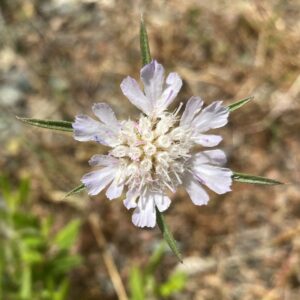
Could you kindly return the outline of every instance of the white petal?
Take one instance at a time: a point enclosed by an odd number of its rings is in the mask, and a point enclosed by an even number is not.
[[[144,95],[135,79],[132,78],[128,76],[122,81],[121,85],[121,89],[124,95],[128,98],[130,102],[142,111],[147,115],[149,115],[152,113],[153,109],[151,101]]]
[[[89,160],[89,164],[94,167],[97,166],[113,166],[119,163],[119,159],[116,158],[112,156],[108,155],[95,155]]]
[[[132,220],[133,224],[139,227],[154,227],[156,223],[156,217],[155,204],[153,200],[153,198],[149,197],[147,193],[146,195],[141,196],[139,200],[138,205],[135,209],[132,216]]]
[[[208,163],[215,165],[224,165],[227,161],[226,155],[223,151],[219,149],[214,149],[216,150],[210,150],[196,153],[194,156],[195,164],[196,165]]]
[[[222,141],[222,137],[217,135],[213,135],[201,134],[200,133],[193,136],[193,141],[196,143],[201,145],[205,147],[213,147],[217,145]]]
[[[190,98],[187,103],[184,111],[181,118],[180,122],[180,126],[187,125],[189,125],[197,114],[199,113],[203,105],[203,101],[198,97],[194,97],[194,96]]]
[[[86,115],[80,115],[76,116],[75,121],[75,122],[71,124],[74,130],[74,138],[79,141],[96,141],[95,136],[97,136],[98,132],[99,131],[101,127],[101,123],[93,119]]]
[[[95,137],[95,141],[99,143],[110,147],[114,147],[120,144],[117,133],[107,126],[105,125],[103,125],[99,130],[97,135]]]
[[[157,62],[158,61],[153,60],[150,64],[145,65],[141,70],[141,78],[143,82],[144,86],[144,90],[147,97],[147,98],[151,100],[154,106],[155,103],[160,97],[162,93],[162,89],[164,78],[164,69],[162,65]]]
[[[115,169],[106,167],[100,170],[94,171],[84,175],[81,180],[81,181],[85,186],[87,188],[89,196],[90,195],[96,195],[102,191],[113,179],[115,175]]]
[[[106,192],[106,196],[107,196],[109,200],[112,200],[117,198],[121,196],[122,193],[124,188],[124,184],[120,184],[120,185],[117,184],[117,180],[114,180],[109,187]]]
[[[136,200],[139,195],[139,194],[138,190],[134,189],[135,190],[129,190],[126,194],[126,198],[123,203],[124,203],[124,205],[128,210],[132,208],[135,208],[137,205]]]
[[[153,193],[152,196],[155,202],[155,204],[160,212],[162,212],[164,211],[170,206],[171,202],[170,198],[165,195],[161,193]]]
[[[107,126],[93,119],[86,115],[79,115],[75,117],[75,122],[71,124],[74,130],[74,138],[79,141],[95,141],[101,144],[112,147],[118,145],[119,143],[118,139],[118,135]]]
[[[232,183],[232,172],[230,169],[224,168],[219,167],[206,164],[200,164],[198,165],[194,165],[192,171],[194,176],[200,183],[205,185],[215,192],[219,194],[223,194],[232,190],[231,189],[230,187]]]
[[[180,90],[182,85],[182,81],[180,77],[177,73],[170,73],[166,79],[166,83],[167,87],[166,88],[163,92],[160,99],[157,101],[155,109],[156,113],[158,114],[165,110],[172,102],[175,98]]]
[[[223,126],[227,124],[228,120],[229,112],[228,108],[224,106],[222,106],[222,101],[215,101],[210,105],[203,109],[198,116],[196,116],[192,123],[193,126],[199,130],[199,132],[205,132],[209,130],[210,129],[218,128]]]
[[[115,114],[109,105],[105,103],[95,103],[92,107],[92,109],[95,115],[105,124],[118,132],[120,128],[120,125],[115,115]]]
[[[205,205],[207,204],[209,200],[209,196],[207,193],[197,181],[190,175],[188,175],[185,180],[184,183],[184,185],[192,201],[195,205]]]

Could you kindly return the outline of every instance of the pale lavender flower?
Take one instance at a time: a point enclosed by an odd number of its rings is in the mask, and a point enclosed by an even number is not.
[[[126,197],[123,203],[127,209],[134,208],[132,220],[135,225],[141,227],[154,227],[156,223],[155,205],[161,213],[168,208],[171,202],[167,194],[168,190],[175,193],[177,186],[183,185],[187,191],[194,204],[199,205],[207,204],[209,197],[203,186],[207,187],[218,194],[222,194],[231,190],[232,176],[231,170],[221,166],[226,163],[226,157],[224,151],[217,149],[194,153],[195,146],[212,147],[217,146],[222,140],[221,136],[205,133],[211,129],[220,128],[228,123],[229,109],[223,106],[221,101],[217,101],[202,109],[203,101],[197,97],[190,97],[181,118],[178,115],[182,105],[173,113],[167,112],[167,108],[176,97],[182,85],[182,81],[177,73],[169,73],[164,84],[164,67],[155,61],[141,68],[141,79],[144,85],[144,93],[140,88],[136,80],[130,77],[125,78],[121,84],[122,91],[128,100],[143,112],[138,121],[128,120],[119,122],[109,105],[102,103],[94,104],[92,108],[94,113],[99,120],[95,120],[85,115],[77,116],[73,125],[75,139],[81,141],[95,141],[111,148],[107,155],[94,155],[89,162],[92,167],[99,167],[94,171],[84,175],[81,181],[86,187],[90,195],[96,195],[108,186],[106,196],[111,200],[120,197],[126,186]]]

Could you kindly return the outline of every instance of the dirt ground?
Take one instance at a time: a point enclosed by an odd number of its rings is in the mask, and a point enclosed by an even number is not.
[[[171,299],[220,300],[231,299],[300,300],[300,97],[300,2],[295,0],[246,1],[196,0],[144,1],[126,0],[50,0],[3,0],[0,4],[0,79],[0,168],[15,182],[24,175],[31,178],[33,209],[38,215],[55,214],[58,227],[72,217],[79,216],[85,221],[76,250],[84,256],[84,265],[72,273],[71,300],[117,299],[105,262],[105,254],[108,250],[125,285],[131,265],[143,266],[161,239],[160,230],[140,230],[131,224],[131,213],[124,208],[121,201],[108,202],[103,194],[89,199],[86,193],[64,199],[65,193],[77,186],[82,175],[90,170],[87,161],[94,153],[104,153],[106,149],[92,143],[78,143],[69,135],[31,128],[16,121],[15,115],[45,119],[59,119],[72,120],[77,113],[89,113],[94,102],[104,101],[112,105],[120,119],[139,114],[122,94],[119,86],[122,79],[128,75],[138,78],[141,65],[139,46],[139,20],[142,6],[148,30],[152,56],[164,65],[167,70],[179,72],[185,83],[176,103],[184,102],[192,95],[201,96],[207,104],[215,100],[223,100],[226,104],[251,95],[256,98],[238,111],[232,112],[229,125],[219,131],[225,136],[221,146],[229,156],[229,167],[236,171],[269,177],[285,182],[285,186],[265,187],[234,183],[232,192],[220,197],[214,194],[206,207],[195,207],[182,189],[173,198],[173,204],[166,214],[166,219],[179,244],[189,276],[186,289]],[[168,252],[157,273],[158,278],[165,278],[177,265],[177,259]],[[91,219],[98,225],[96,232],[91,230]]]

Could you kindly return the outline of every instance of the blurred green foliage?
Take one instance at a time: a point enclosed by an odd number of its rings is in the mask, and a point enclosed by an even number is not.
[[[148,263],[143,269],[139,267],[135,267],[131,268],[129,279],[130,300],[134,300],[155,299],[165,299],[183,290],[187,281],[187,277],[186,274],[179,272],[172,272],[165,281],[157,280],[155,275],[156,271],[161,264],[166,251],[166,245],[163,241],[157,248],[154,252],[150,259]]]
[[[69,287],[69,283],[68,272],[80,264],[82,258],[77,255],[71,254],[71,249],[77,238],[80,226],[80,220],[73,220],[63,227],[58,232],[53,233],[51,229],[54,220],[48,217],[39,218],[32,213],[30,208],[29,193],[29,180],[23,179],[17,188],[13,189],[5,176],[0,176],[0,277],[0,299],[11,300],[62,300],[67,298]]]

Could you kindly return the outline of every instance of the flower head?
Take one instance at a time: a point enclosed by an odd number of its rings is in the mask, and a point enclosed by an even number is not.
[[[223,106],[221,101],[217,101],[202,109],[203,101],[197,97],[190,97],[181,118],[179,114],[181,106],[173,112],[166,112],[167,108],[176,97],[182,85],[182,81],[178,74],[170,73],[164,82],[164,67],[155,61],[141,68],[141,79],[144,85],[144,93],[134,78],[128,77],[122,81],[121,88],[124,95],[143,113],[138,120],[132,120],[118,121],[110,106],[104,103],[94,104],[92,108],[94,113],[99,120],[95,120],[85,115],[77,116],[73,125],[75,139],[81,141],[95,141],[111,148],[107,155],[94,155],[89,162],[96,170],[83,176],[82,181],[90,195],[96,195],[108,186],[106,196],[111,200],[120,197],[126,187],[126,197],[123,203],[127,209],[135,208],[132,218],[133,223],[140,227],[154,227],[156,223],[155,206],[160,212],[165,211],[169,206],[172,200],[166,195],[168,191],[175,192],[178,186],[183,185],[187,191],[194,204],[199,205],[207,204],[209,197],[203,186],[207,187],[217,193],[222,194],[231,190],[232,176],[231,170],[221,167],[227,161],[224,152],[218,149],[202,151],[195,153],[194,146],[212,147],[217,146],[222,140],[221,136],[206,134],[207,131],[227,125],[229,110]]]

